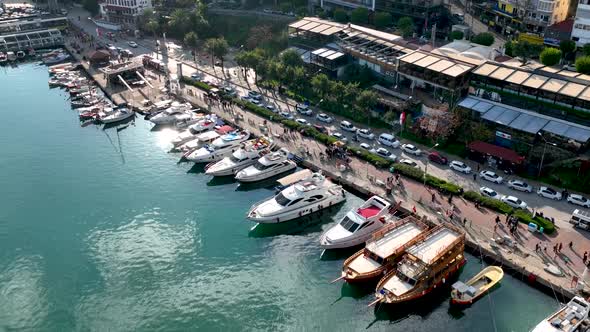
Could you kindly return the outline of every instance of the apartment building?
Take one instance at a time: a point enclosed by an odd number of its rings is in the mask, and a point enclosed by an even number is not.
[[[504,29],[528,32],[543,34],[548,26],[563,21],[567,18],[568,12],[570,5],[570,0],[498,0],[493,11],[496,15],[494,24]]]
[[[107,21],[123,25],[132,26],[136,24],[139,16],[147,9],[152,8],[152,4],[151,0],[104,0],[104,2],[100,4],[100,11],[102,15]]]
[[[581,47],[586,44],[590,43],[590,0],[579,0],[571,36],[572,40],[576,41],[577,46]]]

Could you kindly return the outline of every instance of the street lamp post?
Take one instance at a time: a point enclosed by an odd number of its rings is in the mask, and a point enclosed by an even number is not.
[[[425,167],[424,175],[423,177],[423,181],[424,187],[426,184],[426,177],[428,169],[429,162],[428,155],[427,157]],[[430,151],[440,145],[438,144],[440,143],[436,143],[436,144],[426,151],[429,153]]]
[[[549,143],[543,136],[539,131],[537,134],[537,135],[542,138],[544,142],[544,146],[542,155],[541,159],[538,173],[538,177],[540,177],[544,160],[547,144],[549,144],[553,146],[557,146],[557,144],[553,143]]]

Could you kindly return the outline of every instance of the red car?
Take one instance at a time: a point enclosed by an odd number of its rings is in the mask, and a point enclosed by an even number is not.
[[[428,159],[433,162],[440,164],[445,165],[448,163],[448,159],[444,156],[440,154],[437,152],[432,152],[428,155]]]

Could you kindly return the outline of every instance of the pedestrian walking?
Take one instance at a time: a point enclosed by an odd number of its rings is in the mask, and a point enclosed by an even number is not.
[[[539,248],[540,246],[538,242],[535,247],[535,252],[538,252],[539,250]]]
[[[478,162],[477,167],[477,172],[481,171],[480,170],[480,166]]]
[[[573,241],[570,241],[569,244],[570,251],[571,249],[573,252]]]
[[[465,226],[467,222],[467,219],[465,218],[463,218],[463,225]]]
[[[563,243],[559,242],[558,251],[561,252],[562,248],[562,244]]]
[[[496,216],[495,221],[495,222],[497,226],[500,222],[501,221],[499,216]]]
[[[588,256],[588,252],[586,252],[588,251],[584,252],[583,257],[583,262],[585,266],[587,264]]]
[[[473,176],[473,180],[476,181],[477,175],[477,173],[474,173]]]
[[[451,204],[452,203],[453,195],[451,195],[453,194],[449,195],[448,199],[448,203]]]
[[[434,191],[431,195],[431,199],[432,203],[435,203],[435,199],[436,197]]]

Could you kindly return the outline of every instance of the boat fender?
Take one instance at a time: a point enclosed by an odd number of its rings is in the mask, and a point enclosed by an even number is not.
[[[527,278],[530,283],[534,283],[536,280],[536,275],[532,273],[530,273]]]

